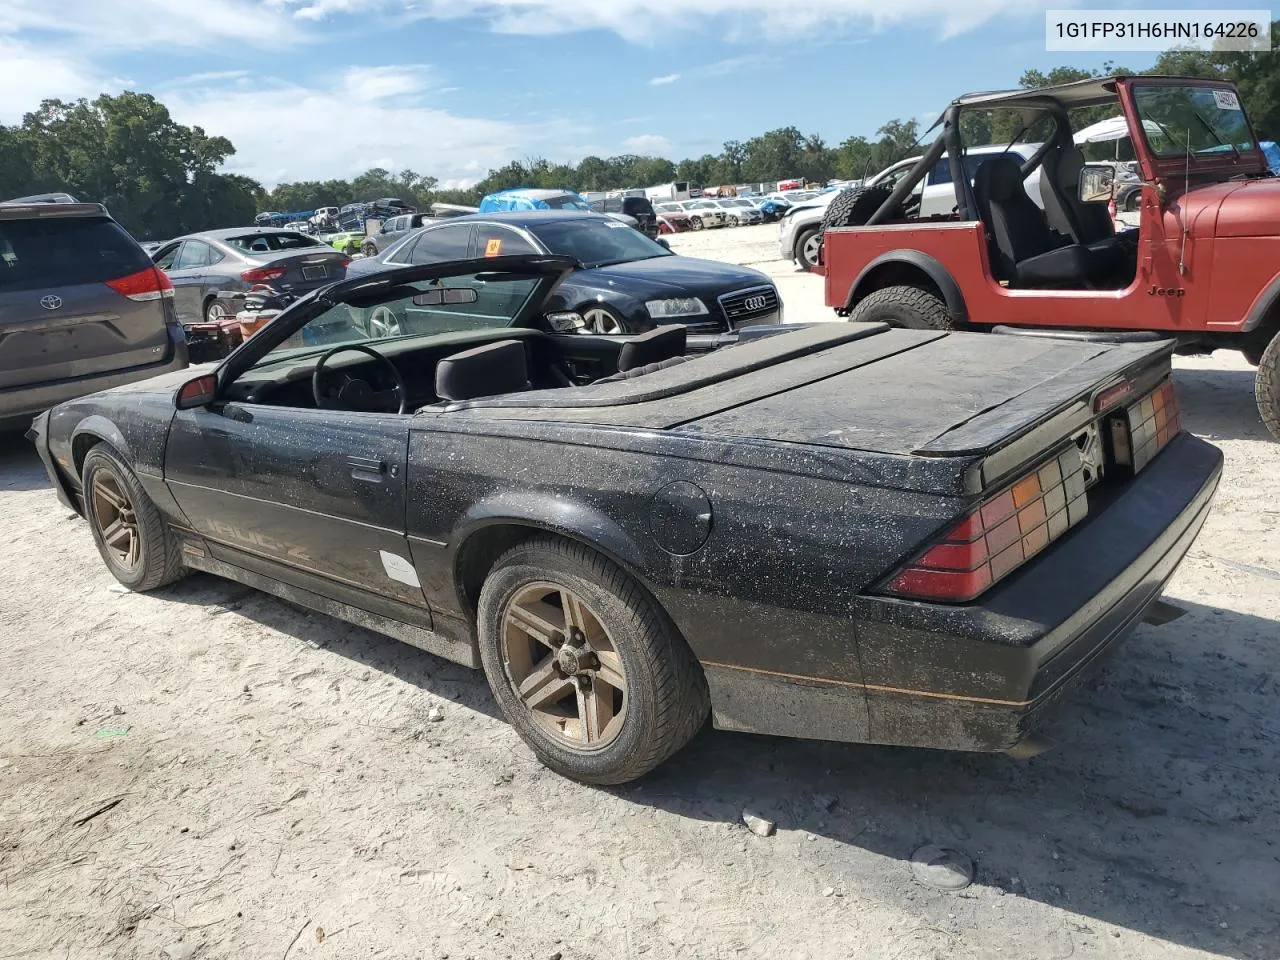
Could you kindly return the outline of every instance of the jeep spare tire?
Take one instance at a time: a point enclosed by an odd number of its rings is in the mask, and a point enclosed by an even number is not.
[[[821,222],[820,233],[824,234],[830,228],[864,225],[892,194],[894,188],[886,184],[862,188],[850,188],[843,191],[829,204]],[[900,208],[894,212],[894,219],[901,218],[902,212]]]

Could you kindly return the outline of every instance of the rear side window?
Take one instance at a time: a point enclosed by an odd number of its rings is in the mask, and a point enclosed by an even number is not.
[[[476,242],[476,256],[490,257],[537,254],[541,252],[535,246],[514,230],[481,224],[477,227]]]
[[[460,224],[423,231],[409,255],[409,262],[415,265],[466,259],[472,228],[472,224]]]
[[[317,240],[301,233],[272,233],[270,234],[251,234],[235,237],[225,238],[223,242],[244,252],[252,254],[304,248],[323,245]]]
[[[99,283],[136,273],[150,265],[150,260],[136,241],[114,221],[104,218],[48,218],[27,220],[0,220],[0,292]]]

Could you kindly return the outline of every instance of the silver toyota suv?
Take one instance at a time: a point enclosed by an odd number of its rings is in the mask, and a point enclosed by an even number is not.
[[[186,339],[174,313],[173,288],[165,274],[154,266],[139,244],[98,204],[77,202],[63,193],[0,203],[0,432],[26,428],[35,414],[66,400],[188,366]]]

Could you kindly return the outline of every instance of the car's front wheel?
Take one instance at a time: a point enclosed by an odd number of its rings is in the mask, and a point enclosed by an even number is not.
[[[593,307],[583,309],[581,313],[587,328],[591,333],[603,335],[615,335],[625,333],[624,324],[621,318],[610,308],[601,304]]]
[[[378,253],[377,247],[370,243],[366,243],[362,248],[362,252],[365,257],[375,257]]]
[[[99,443],[90,450],[83,461],[81,476],[86,516],[96,545],[107,567],[120,583],[134,591],[143,592],[155,589],[179,579],[186,572],[177,540],[132,471],[113,448],[105,443]]]
[[[618,566],[582,545],[551,537],[538,537],[516,545],[499,559],[483,585],[478,608],[478,637],[484,670],[497,701],[510,723],[545,765],[566,777],[591,784],[618,784],[638,778],[682,748],[704,724],[709,711],[709,696],[701,667],[667,615],[641,585]]]
[[[1275,439],[1280,440],[1280,332],[1272,339],[1259,358],[1255,381],[1255,394],[1257,406],[1263,422]]]
[[[704,221],[699,217],[693,217],[690,222],[692,230],[699,231],[704,228]]]

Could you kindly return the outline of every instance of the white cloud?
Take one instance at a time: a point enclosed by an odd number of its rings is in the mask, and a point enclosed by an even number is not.
[[[35,109],[43,99],[71,99],[97,96],[110,81],[75,58],[62,57],[21,42],[6,39],[0,33],[0,123],[11,124],[19,121],[24,113]],[[32,77],[39,77],[39,94],[31,91]]]
[[[659,86],[672,84],[678,81],[682,75],[678,73],[669,74],[655,77],[649,80],[649,85],[654,86]]]
[[[874,29],[912,22],[935,28],[943,37],[962,33],[1000,15],[1035,16],[1044,9],[1060,4],[1060,0],[910,0],[811,0],[800,6],[789,0],[475,0],[466,4],[451,0],[267,0],[266,10],[288,14],[295,22],[332,20],[341,15],[403,19],[483,19],[499,32],[535,35],[547,35],[595,29],[609,30],[632,41],[651,42],[668,33],[686,30],[690,22],[710,31],[712,19],[719,21],[728,39],[759,41],[760,35],[812,35],[835,28]]]
[[[519,124],[453,114],[429,102],[427,88],[392,79],[393,75],[368,77],[366,70],[354,68],[338,74],[330,86],[314,88],[262,78],[251,86],[235,84],[175,88],[164,99],[176,121],[228,137],[238,152],[226,163],[226,170],[251,176],[271,186],[280,181],[348,178],[376,165],[395,170],[410,168],[451,183],[471,183],[514,158],[542,152],[557,154],[573,127],[566,121]],[[365,98],[356,100],[352,88],[364,89]]]
[[[343,75],[343,89],[354,99],[365,102],[415,95],[425,92],[431,84],[431,70],[424,66],[388,66],[373,67],[351,67]]]
[[[72,39],[90,54],[103,48],[138,49],[167,45],[183,48],[211,48],[227,43],[255,46],[271,46],[303,40],[303,34],[284,12],[250,0],[200,0],[176,3],[165,0],[5,0],[1,32],[41,31]]]
[[[642,134],[625,139],[622,145],[627,152],[647,156],[659,156],[669,153],[672,149],[672,144],[666,137],[656,134]]]

